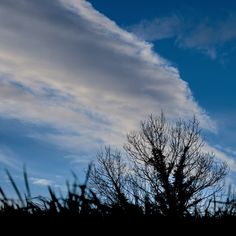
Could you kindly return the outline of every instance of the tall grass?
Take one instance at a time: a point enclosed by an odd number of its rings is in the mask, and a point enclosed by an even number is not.
[[[160,219],[160,215],[153,213],[148,213],[137,205],[130,205],[125,207],[118,205],[110,205],[104,204],[88,186],[90,168],[89,167],[83,184],[79,183],[77,176],[73,172],[73,180],[71,183],[67,181],[66,183],[67,189],[65,194],[56,193],[54,189],[50,186],[48,186],[48,197],[37,196],[33,197],[31,193],[27,172],[25,166],[23,172],[25,188],[25,192],[20,191],[14,179],[6,169],[6,174],[8,177],[10,184],[16,193],[17,199],[10,199],[0,186],[0,217],[17,216],[38,217],[36,216],[45,217],[72,217],[82,219],[98,219],[107,220],[119,217],[121,218],[144,219]],[[236,201],[233,194],[229,192],[226,201],[218,200],[213,196],[209,201],[207,205],[204,209],[204,211],[197,209],[190,215],[186,216],[186,220],[203,221],[214,222],[230,220],[236,220]]]
[[[14,179],[11,175],[8,170],[5,170],[11,185],[15,192],[17,197],[16,199],[10,199],[0,186],[0,216],[19,215],[41,215],[39,216],[47,215],[51,216],[68,215],[80,216],[81,215],[98,215],[104,214],[106,207],[101,204],[99,200],[96,196],[92,191],[88,189],[87,184],[89,176],[89,169],[88,171],[85,180],[84,184],[79,184],[76,176],[74,173],[74,181],[70,184],[67,180],[67,193],[63,196],[56,193],[51,186],[48,186],[49,197],[44,197],[40,196],[32,197],[31,194],[30,187],[27,174],[25,167],[24,168],[23,175],[26,192],[22,193],[19,189]]]

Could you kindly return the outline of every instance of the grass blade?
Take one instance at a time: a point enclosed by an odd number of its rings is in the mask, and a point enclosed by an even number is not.
[[[29,185],[27,173],[25,164],[23,168],[23,170],[24,180],[27,193],[27,198],[31,198],[31,194]]]
[[[0,188],[0,193],[2,196],[5,202],[6,200],[7,202],[7,198],[6,195],[1,187]]]
[[[6,168],[6,172],[9,179],[18,197],[23,206],[24,206],[24,202],[19,190],[17,187],[16,183],[15,182],[7,169]]]

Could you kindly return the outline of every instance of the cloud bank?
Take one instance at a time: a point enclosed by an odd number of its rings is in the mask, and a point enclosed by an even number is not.
[[[129,131],[136,128],[139,121],[143,119],[150,113],[158,114],[163,108],[169,118],[183,117],[191,118],[193,114],[197,116],[204,128],[214,130],[214,124],[194,99],[186,82],[181,79],[178,70],[167,61],[154,52],[151,44],[139,39],[133,34],[122,29],[106,17],[94,9],[89,2],[82,0],[66,0],[62,1],[34,0],[0,0],[0,116],[8,119],[12,118],[40,126],[45,126],[55,129],[42,134],[32,134],[31,137],[54,143],[69,150],[79,150],[90,151],[105,144],[120,145],[124,142],[125,134]],[[167,35],[172,34],[166,31]]]

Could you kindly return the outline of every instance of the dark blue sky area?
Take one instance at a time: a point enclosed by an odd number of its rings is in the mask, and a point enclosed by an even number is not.
[[[171,38],[151,42],[154,44],[156,52],[167,59],[179,69],[182,79],[188,82],[194,96],[200,104],[210,113],[217,113],[217,110],[229,111],[234,108],[236,97],[235,88],[236,90],[236,68],[235,63],[236,59],[235,40],[219,45],[218,51],[220,51],[218,57],[213,60],[200,51],[193,48],[188,49],[176,47],[176,38]],[[184,21],[190,22],[193,28],[202,22],[208,21],[209,25],[213,28],[217,22],[224,22],[231,15],[235,15],[236,11],[236,3],[234,0],[202,1],[177,0],[167,1],[150,0],[144,1],[106,1],[90,0],[93,6],[98,10],[121,26],[125,27],[136,24],[143,20],[152,20],[156,18],[168,17],[174,14],[183,17]]]
[[[116,0],[110,1],[102,0],[88,0],[95,8],[104,14],[111,19],[117,22],[122,25],[122,24],[126,25],[128,23],[137,23],[141,18],[150,19],[154,18],[158,16],[160,17],[168,15],[174,13],[188,14],[195,15],[201,17],[209,16],[217,19],[223,15],[236,10],[236,2],[233,0],[217,0],[213,1],[199,0],[198,1],[192,0],[169,0],[165,1],[159,0],[124,1]]]

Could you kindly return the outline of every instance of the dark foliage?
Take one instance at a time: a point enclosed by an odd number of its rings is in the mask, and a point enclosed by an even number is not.
[[[173,233],[184,232],[189,227],[195,227],[195,232],[207,232],[204,230],[229,230],[234,225],[236,218],[236,202],[231,195],[224,201],[216,201],[213,196],[209,201],[204,213],[197,211],[193,214],[180,219],[171,218],[158,214],[150,214],[142,209],[138,204],[127,204],[124,208],[123,204],[116,204],[100,203],[102,202],[93,191],[88,188],[87,183],[89,176],[89,170],[84,184],[79,184],[76,179],[72,184],[67,183],[67,193],[65,197],[59,196],[55,193],[51,187],[48,187],[50,197],[31,197],[26,171],[24,171],[26,189],[26,193],[21,193],[9,172],[7,172],[10,181],[18,196],[18,199],[9,199],[0,187],[0,224],[2,231],[7,230],[8,233],[17,231],[19,233],[32,234],[31,228],[33,232],[42,233],[65,233],[84,232],[84,231],[97,234],[105,232],[111,234],[115,232],[120,233],[147,233],[160,232]]]

